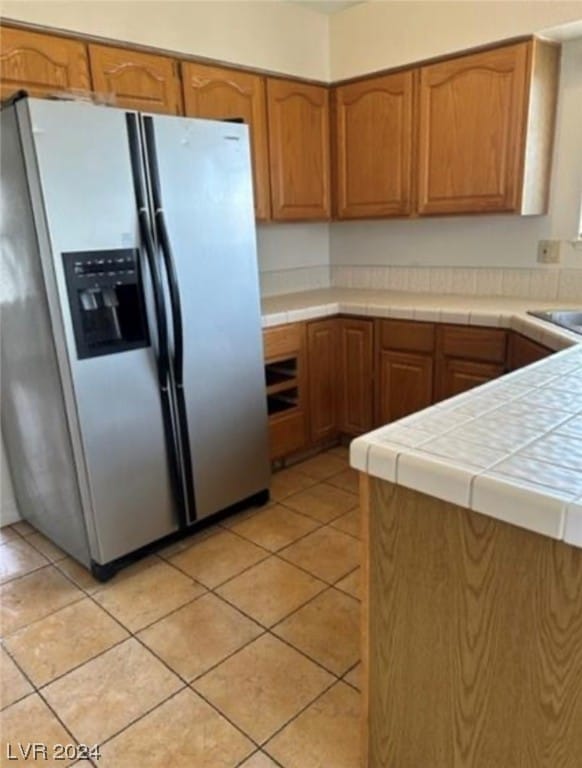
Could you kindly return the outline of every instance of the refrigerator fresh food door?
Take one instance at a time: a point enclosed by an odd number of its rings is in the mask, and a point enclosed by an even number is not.
[[[31,128],[38,169],[37,183],[46,221],[45,244],[41,249],[49,299],[60,313],[63,340],[68,357],[62,371],[65,395],[69,392],[68,419],[78,428],[82,453],[77,456],[77,473],[86,477],[90,507],[88,514],[97,541],[91,556],[98,563],[106,563],[177,530],[177,515],[168,474],[168,458],[160,400],[156,329],[152,305],[151,274],[140,242],[125,111],[84,104],[29,100]]]
[[[245,125],[158,116],[142,116],[152,181],[158,176],[160,209],[157,213],[165,227],[180,303],[178,314],[174,305],[173,349],[178,417],[180,412],[180,386],[183,382],[185,426],[181,433],[185,459],[190,464],[196,508],[189,511],[190,521],[205,517],[268,488],[270,472],[267,445],[267,424],[255,231],[248,130]],[[171,293],[168,287],[169,314],[172,314]],[[166,270],[168,286],[174,276]],[[179,349],[182,332],[183,350]]]

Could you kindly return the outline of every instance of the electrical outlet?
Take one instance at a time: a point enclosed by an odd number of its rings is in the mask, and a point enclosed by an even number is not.
[[[550,264],[556,264],[560,263],[560,240],[540,240],[538,243],[537,260],[539,263]]]

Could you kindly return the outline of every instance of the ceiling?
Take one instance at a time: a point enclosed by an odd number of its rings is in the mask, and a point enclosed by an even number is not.
[[[329,0],[325,1],[313,0],[287,0],[307,6],[317,12],[329,15],[333,14],[355,5],[361,4],[364,0],[353,0],[349,1],[339,0]]]

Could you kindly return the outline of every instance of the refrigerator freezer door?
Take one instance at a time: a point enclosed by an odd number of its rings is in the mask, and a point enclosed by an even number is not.
[[[88,511],[95,529],[97,544],[91,556],[99,563],[106,563],[174,531],[177,527],[175,509],[170,487],[155,356],[153,345],[80,359],[77,352],[63,265],[63,254],[136,249],[147,281],[147,267],[141,254],[135,200],[130,162],[125,111],[84,104],[29,100],[31,126],[38,167],[38,187],[42,192],[48,238],[42,254],[48,289],[60,313],[69,366],[61,375],[70,382],[69,418],[78,425],[83,456],[77,457],[77,472],[86,474],[91,507]],[[146,308],[151,321],[151,307]]]
[[[184,386],[197,519],[205,517],[267,488],[269,484],[269,467],[267,446],[267,425],[251,171],[247,126],[227,123],[155,116],[153,122],[163,209],[176,269],[181,301],[184,336]]]

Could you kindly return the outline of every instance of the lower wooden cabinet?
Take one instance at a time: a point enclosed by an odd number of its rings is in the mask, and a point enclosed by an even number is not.
[[[389,350],[381,350],[378,357],[377,420],[378,424],[384,424],[398,419],[429,406],[432,402],[433,396],[433,355]]]
[[[504,364],[488,363],[450,358],[444,358],[437,361],[437,375],[435,393],[435,400],[439,401],[461,393],[501,375],[505,372]]]
[[[338,321],[338,404],[338,428],[340,432],[350,435],[358,435],[370,430],[373,426],[373,321],[340,317]]]
[[[542,359],[548,355],[552,354],[552,350],[525,337],[520,334],[514,332],[510,334],[508,345],[508,362],[507,367],[509,371],[512,371]]]
[[[337,319],[327,319],[308,323],[307,328],[307,358],[309,389],[310,438],[312,443],[317,443],[335,437],[337,430]]]

